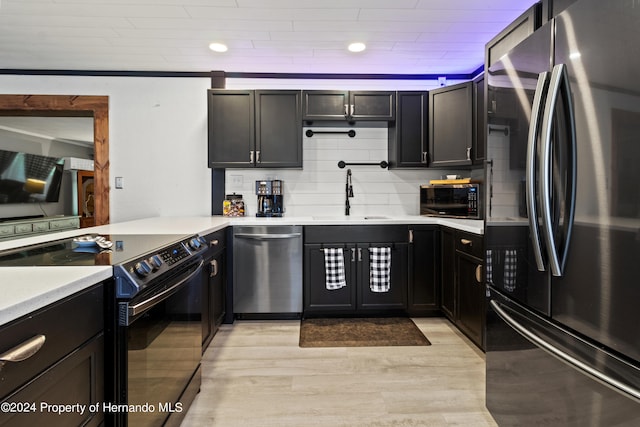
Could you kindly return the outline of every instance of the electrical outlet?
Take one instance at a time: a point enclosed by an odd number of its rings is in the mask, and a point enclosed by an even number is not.
[[[118,189],[123,189],[123,177],[115,177],[115,188]]]

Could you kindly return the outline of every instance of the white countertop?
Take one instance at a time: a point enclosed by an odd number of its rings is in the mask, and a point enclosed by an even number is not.
[[[266,218],[244,217],[199,216],[197,217],[156,217],[69,231],[59,232],[13,240],[0,242],[0,251],[23,246],[31,245],[88,234],[196,234],[205,235],[231,225],[381,225],[404,224],[429,224],[446,226],[478,234],[483,234],[483,221],[415,216],[396,216],[392,217],[370,216],[333,216]],[[4,324],[100,282],[112,276],[112,268],[108,266],[97,266],[93,267],[0,267],[0,325]]]
[[[88,267],[5,267],[0,270],[0,325],[4,324],[71,295],[109,278],[112,276],[112,268],[108,266],[94,266]]]

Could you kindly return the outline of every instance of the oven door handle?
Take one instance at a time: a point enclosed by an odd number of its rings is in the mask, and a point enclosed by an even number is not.
[[[128,305],[128,318],[136,316],[168,298],[180,289],[185,283],[189,281],[199,273],[204,264],[204,260],[201,260],[193,272],[170,287],[163,291],[134,305]],[[129,320],[125,324],[130,325]]]

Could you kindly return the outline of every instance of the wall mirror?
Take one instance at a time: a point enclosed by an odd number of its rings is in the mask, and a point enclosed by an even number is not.
[[[61,140],[56,140],[50,145],[38,147],[36,151],[41,150],[43,155],[68,156],[82,158],[93,157],[94,169],[92,173],[81,173],[73,174],[78,183],[74,190],[81,196],[71,214],[81,215],[81,226],[109,224],[109,155],[108,132],[108,96],[36,95],[0,95],[0,132],[19,129],[22,138],[32,140],[47,135],[59,136]],[[70,213],[66,207],[64,213]]]

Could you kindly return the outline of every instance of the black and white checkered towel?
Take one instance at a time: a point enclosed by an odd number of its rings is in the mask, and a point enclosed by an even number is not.
[[[389,247],[369,247],[370,257],[370,288],[372,292],[388,292],[390,288],[391,248]]]
[[[486,251],[485,268],[485,276],[487,284],[493,285],[493,254],[491,249],[487,249]]]
[[[504,290],[511,292],[515,291],[516,287],[517,271],[517,250],[513,249],[514,250],[505,250],[504,269]]]
[[[326,290],[335,290],[346,286],[346,280],[344,264],[343,249],[341,248],[324,248],[326,283]]]

